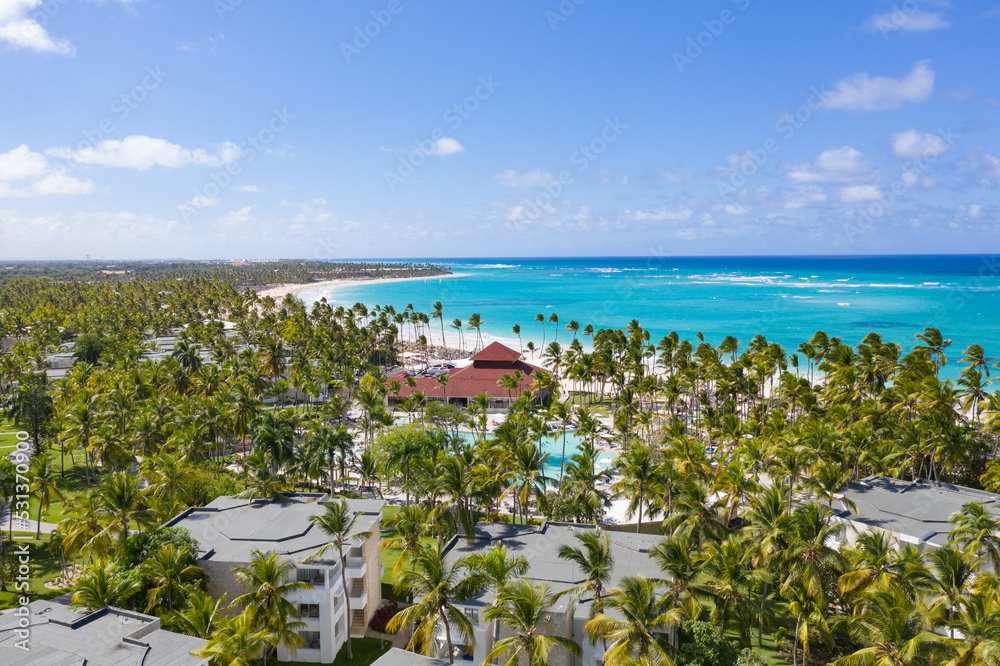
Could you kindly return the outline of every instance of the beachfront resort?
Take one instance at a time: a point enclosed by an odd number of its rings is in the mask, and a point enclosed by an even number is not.
[[[954,351],[944,333],[929,327],[907,342],[871,334],[852,346],[821,330],[793,350],[767,340],[652,338],[637,320],[617,330],[549,319],[549,342],[516,347],[481,335],[473,312],[460,347],[430,326],[443,308],[343,307],[285,296],[280,302],[232,282],[109,278],[58,285],[26,278],[0,287],[3,515],[0,646],[17,663],[69,663],[67,655],[103,664],[109,654],[167,654],[165,663],[508,663],[587,665],[632,663],[847,664],[866,655],[911,654],[910,663],[994,663],[1000,613],[1000,495],[996,429],[1000,406],[988,387],[995,360],[978,344]],[[21,655],[18,612],[38,630]],[[94,641],[88,634],[109,621],[130,626]],[[30,551],[31,580],[19,586],[18,557]],[[960,368],[959,380],[944,379],[944,366]]]

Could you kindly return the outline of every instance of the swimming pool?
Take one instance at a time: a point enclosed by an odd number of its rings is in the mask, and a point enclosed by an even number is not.
[[[558,481],[562,460],[563,440],[561,434],[557,434],[542,436],[542,452],[549,455],[544,468],[546,476]],[[566,434],[566,459],[567,465],[573,455],[578,451],[583,438],[577,433],[569,430]],[[615,460],[615,456],[605,451],[600,451],[597,456],[597,461],[595,465],[595,472],[611,467]],[[476,437],[473,433],[460,431],[456,434],[463,440],[471,443],[475,441]],[[530,440],[537,445],[538,440],[537,436],[532,436]]]

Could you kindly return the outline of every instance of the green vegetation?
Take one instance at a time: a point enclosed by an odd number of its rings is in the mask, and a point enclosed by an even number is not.
[[[315,279],[314,266],[294,262],[236,267],[209,264],[143,265],[135,273],[95,275],[93,265],[29,266],[0,285],[0,394],[6,419],[0,426],[0,447],[13,448],[15,430],[29,430],[32,442],[30,517],[58,524],[59,537],[37,541],[37,582],[72,574],[77,603],[89,607],[109,603],[160,614],[165,625],[208,638],[207,653],[223,664],[229,654],[259,660],[279,643],[298,645],[297,615],[267,591],[279,588],[289,561],[262,556],[241,576],[245,594],[234,601],[209,599],[183,534],[162,536],[159,526],[180,512],[224,494],[251,500],[298,490],[334,490],[344,498],[400,492],[406,505],[385,510],[383,564],[394,595],[418,601],[392,620],[419,626],[410,648],[428,650],[437,624],[447,622],[457,640],[467,622],[460,603],[488,588],[496,593],[488,614],[507,628],[502,650],[542,664],[550,652],[577,649],[538,627],[556,599],[542,584],[521,583],[505,553],[455,563],[442,556],[442,545],[486,520],[599,522],[613,498],[628,503],[629,529],[662,536],[650,553],[663,577],[613,579],[598,536],[563,555],[587,574],[579,588],[598,600],[586,633],[607,647],[606,664],[669,658],[751,664],[754,649],[770,663],[834,661],[871,654],[892,664],[992,663],[1000,633],[1000,587],[994,577],[973,575],[985,563],[1000,565],[1000,517],[973,503],[953,518],[949,544],[927,554],[874,535],[841,547],[842,527],[831,515],[844,484],[872,474],[943,481],[999,489],[1000,396],[989,390],[995,360],[976,344],[956,354],[940,330],[925,329],[910,348],[872,334],[853,347],[820,331],[791,353],[764,338],[683,341],[675,332],[654,343],[636,320],[621,331],[566,324],[573,337],[565,347],[558,342],[559,316],[536,317],[552,339],[538,350],[545,370],[532,373],[532,390],[514,396],[520,378],[512,374],[499,382],[515,398],[502,425],[487,430],[489,395],[481,394],[461,408],[416,392],[390,411],[384,375],[405,345],[426,350],[444,324],[443,305],[425,314],[411,306],[337,307],[261,297],[246,284]],[[571,428],[582,442],[550,477],[539,444],[547,433],[559,439]],[[605,439],[619,451],[611,487],[594,470]],[[472,348],[482,346],[481,316],[452,322]],[[47,359],[55,352],[73,353],[76,363],[58,378],[46,376]],[[0,464],[0,498],[8,502],[12,466]],[[332,534],[351,534],[348,515],[325,525]],[[945,363],[961,365],[958,381],[940,379]],[[5,534],[0,547],[8,573],[12,543]],[[667,640],[672,631],[681,633],[680,653]],[[369,653],[359,640],[355,664]],[[455,435],[459,427],[472,431],[471,441]],[[560,400],[560,389],[572,389],[571,401]]]

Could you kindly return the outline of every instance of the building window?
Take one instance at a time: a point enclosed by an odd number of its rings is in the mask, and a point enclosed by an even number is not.
[[[309,569],[299,568],[297,571],[297,582],[306,582],[315,585],[320,585],[325,584],[325,579],[322,570],[316,569]]]
[[[298,634],[302,637],[303,641],[302,649],[320,649],[320,632],[310,631],[302,631]]]
[[[319,604],[302,603],[297,605],[299,613],[302,618],[320,618]]]
[[[472,608],[466,607],[462,610],[473,626],[478,627],[479,625],[479,608]]]

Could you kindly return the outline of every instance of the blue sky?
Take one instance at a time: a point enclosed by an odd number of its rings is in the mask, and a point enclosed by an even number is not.
[[[484,256],[940,253],[995,252],[1000,248],[1000,48],[1000,5],[984,2],[763,3],[759,0],[670,3],[584,0],[450,3],[401,0],[272,3],[249,0],[0,0],[0,258],[312,258]]]

